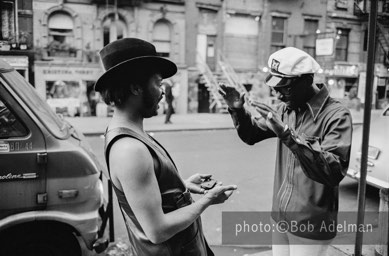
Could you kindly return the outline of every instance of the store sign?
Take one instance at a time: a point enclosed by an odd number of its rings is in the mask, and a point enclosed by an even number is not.
[[[96,73],[96,70],[90,69],[76,69],[68,68],[70,69],[56,68],[50,68],[48,69],[43,69],[42,72],[45,75],[85,75],[92,75]]]
[[[358,77],[359,73],[358,66],[356,65],[335,65],[334,68],[334,74],[335,76],[346,77]]]
[[[348,0],[336,0],[335,3],[336,8],[339,9],[343,9],[343,10],[348,8]]]
[[[13,67],[19,67],[28,68],[28,57],[26,56],[1,56],[0,58],[5,61],[10,65]]]
[[[333,55],[334,49],[334,38],[320,38],[316,39],[316,55],[319,56],[328,56]]]
[[[36,75],[40,76],[40,75],[44,77],[44,80],[54,80],[52,81],[61,80],[97,80],[98,77],[102,75],[103,71],[99,66],[95,67],[69,66],[65,65],[61,66],[41,66],[35,64],[35,69]]]

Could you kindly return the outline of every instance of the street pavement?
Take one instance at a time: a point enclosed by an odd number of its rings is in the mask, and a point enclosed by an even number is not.
[[[202,114],[173,115],[171,124],[164,124],[164,115],[159,115],[150,119],[146,119],[144,123],[145,130],[149,132],[161,132],[199,130],[212,130],[233,129],[234,127],[229,114],[211,114],[206,113]],[[66,118],[75,128],[82,132],[87,136],[97,136],[103,134],[109,122],[110,118],[92,117],[85,117],[81,118]],[[272,255],[270,248],[263,247],[255,248],[249,248],[234,246],[218,246],[216,245],[212,247],[216,255],[238,255],[263,256]],[[352,255],[353,251],[353,246],[337,246],[331,246],[328,252],[328,255],[337,255],[341,256],[346,255]],[[126,244],[120,241],[111,245],[105,255],[122,255],[120,251],[125,250]],[[363,111],[352,111],[353,122],[356,126],[362,124],[363,116]],[[373,249],[372,247],[364,248],[364,255],[368,256],[372,255]]]

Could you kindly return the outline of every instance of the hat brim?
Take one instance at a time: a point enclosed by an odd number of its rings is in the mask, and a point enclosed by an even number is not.
[[[176,74],[177,70],[177,66],[171,61],[162,57],[152,56],[143,56],[141,57],[135,58],[128,60],[122,62],[112,67],[105,72],[96,82],[94,87],[95,91],[100,91],[110,85],[111,79],[115,77],[115,74],[118,74],[124,70],[128,70],[128,75],[136,74],[141,69],[152,69],[157,71],[161,75],[163,79],[168,78]]]
[[[286,77],[270,74],[269,74],[267,78],[265,80],[266,85],[270,86],[271,87],[284,87],[289,85],[298,77]]]

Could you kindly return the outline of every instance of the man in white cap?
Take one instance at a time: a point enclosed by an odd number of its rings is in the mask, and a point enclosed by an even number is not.
[[[267,62],[271,72],[266,79],[266,83],[276,94],[281,103],[274,109],[262,103],[250,100],[247,102],[259,113],[260,118],[255,118],[244,108],[245,96],[241,94],[232,86],[220,85],[219,93],[223,96],[227,104],[239,136],[246,143],[251,145],[271,137],[278,137],[278,141],[271,220],[277,229],[272,233],[273,255],[325,255],[329,244],[336,235],[336,230],[329,230],[329,225],[336,225],[338,209],[338,185],[345,175],[349,164],[352,130],[352,124],[350,112],[339,102],[330,97],[327,87],[323,84],[313,84],[314,75],[320,68],[319,64],[308,54],[296,48],[287,47],[272,54]]]

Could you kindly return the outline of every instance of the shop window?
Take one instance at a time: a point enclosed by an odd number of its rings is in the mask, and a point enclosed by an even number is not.
[[[68,116],[72,117],[77,116],[86,116],[90,115],[90,107],[88,102],[87,91],[87,86],[85,81],[66,81],[58,80],[56,81],[46,81],[46,86],[47,102],[52,109],[58,114],[62,114],[64,116]]]
[[[49,56],[75,57],[76,53],[76,49],[74,47],[74,22],[72,17],[67,12],[59,11],[53,13],[49,16],[48,25],[49,43],[47,47]]]
[[[106,17],[106,18],[103,23],[103,42],[104,46],[114,41],[119,39],[126,38],[127,36],[127,28],[126,24],[121,17],[116,16],[118,15],[112,14],[111,14]]]
[[[313,57],[315,57],[315,52],[316,47],[315,46],[316,32],[318,29],[318,20],[307,19],[305,20],[304,21],[304,33],[303,50],[309,54]]]
[[[387,82],[389,80],[385,77],[377,77],[377,95],[378,99],[386,99],[387,97],[388,88]]]
[[[14,1],[4,0],[0,0],[0,25],[1,27],[0,40],[8,41],[16,39],[15,38],[16,31],[15,26],[15,18]]]
[[[22,123],[20,119],[16,117],[10,109],[4,104],[2,99],[0,97],[0,139],[4,139],[14,137],[23,137],[27,135],[28,131],[24,124]]]
[[[155,45],[156,49],[158,55],[162,57],[168,57],[170,56],[171,46],[171,33],[170,22],[166,20],[159,20],[154,24],[153,35],[153,44]]]
[[[281,49],[285,47],[286,46],[285,41],[285,31],[287,19],[284,17],[279,17],[273,16],[272,19],[272,26],[271,45],[271,53],[272,53]]]
[[[349,38],[349,30],[345,29],[338,29],[337,32],[336,41],[336,45],[335,60],[338,61],[347,61],[348,46]]]

